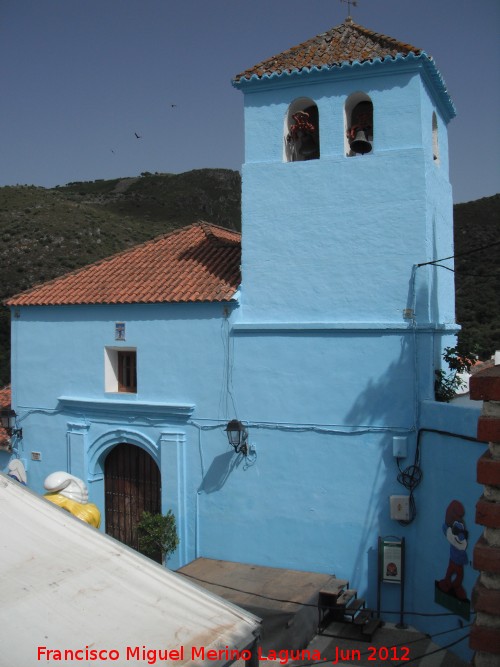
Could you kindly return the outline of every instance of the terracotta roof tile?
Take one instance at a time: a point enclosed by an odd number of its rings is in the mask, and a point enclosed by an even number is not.
[[[9,409],[11,406],[11,387],[12,386],[8,385],[0,389],[0,409]],[[7,432],[4,428],[0,426],[0,448],[5,449],[10,447],[10,438]]]
[[[11,387],[12,386],[8,385],[0,389],[0,409],[5,409],[11,407]]]
[[[240,284],[240,234],[205,222],[199,222],[190,226],[156,238],[133,248],[70,273],[11,297],[6,303],[11,306],[140,303],[218,301],[226,301],[232,299]]]
[[[353,22],[349,17],[344,23],[326,32],[263,61],[239,74],[235,78],[236,83],[243,79],[249,79],[255,76],[259,78],[275,74],[290,73],[295,70],[314,67],[331,67],[345,63],[362,62],[379,58],[394,57],[399,54],[405,56],[411,53],[418,55],[423,52],[412,45],[400,42],[388,36],[373,32]]]

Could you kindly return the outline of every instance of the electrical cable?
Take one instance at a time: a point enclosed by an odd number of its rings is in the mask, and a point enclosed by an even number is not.
[[[396,663],[391,663],[395,667],[401,667],[410,663],[422,660],[427,657],[443,651],[445,651],[461,642],[469,637],[469,633],[466,633],[465,635],[450,643],[427,652],[413,658]],[[428,640],[441,634],[445,634],[450,632],[457,631],[457,627],[453,629],[433,635],[425,635],[417,639],[408,641],[401,644],[395,644],[389,648],[401,648],[427,639]],[[333,655],[331,659],[322,655],[321,660],[310,662],[304,662],[294,663],[299,667],[311,667],[328,662],[334,663],[338,661],[338,657]],[[359,652],[359,658],[368,655],[373,651],[369,650],[367,651]],[[345,640],[345,637],[339,637],[331,636],[334,638],[343,639]],[[329,637],[332,635],[325,635]],[[351,664],[350,662],[345,664]]]
[[[409,501],[409,518],[406,520],[399,520],[398,523],[403,526],[408,526],[416,517],[417,513],[416,504],[414,496],[414,491],[422,481],[423,475],[420,465],[420,435],[421,431],[419,431],[417,437],[417,442],[413,464],[402,470],[400,466],[400,457],[395,458],[398,467],[399,473],[396,480],[410,492]]]
[[[297,605],[303,607],[309,607],[318,608],[318,604],[305,603],[277,598],[249,591],[247,591],[215,582],[211,582],[187,573],[178,571],[178,573],[190,579],[211,585],[273,601]],[[471,627],[471,623],[459,628],[453,628],[432,634],[424,634],[424,636],[417,639],[406,641],[400,644],[395,644],[391,648],[401,647],[422,641],[426,639],[430,640],[439,636]],[[459,639],[444,646],[416,657],[394,665],[394,667],[399,667],[426,657],[446,650],[459,643],[468,637],[469,632]],[[405,610],[404,615],[413,615],[433,617],[438,616],[457,616],[450,612],[437,613],[415,612],[406,612]],[[300,662],[300,667],[312,667],[329,661],[329,658],[322,657],[321,661],[316,661],[308,663]],[[330,637],[333,639],[346,639],[343,636],[333,635],[322,633],[321,636]],[[402,612],[383,610],[379,613],[386,614],[399,614]],[[359,655],[368,655],[367,651]]]
[[[425,640],[431,640],[436,637],[469,628],[473,624],[469,624],[460,628],[454,628],[439,632],[431,635],[424,633],[420,637],[391,645],[391,649],[404,647],[419,643]],[[402,663],[397,663],[401,665],[419,660],[429,655],[445,650],[450,647],[461,641],[470,635],[468,633],[457,640],[439,648],[411,659],[406,660]],[[338,635],[322,634],[321,636],[329,637],[336,639],[345,640],[346,636]],[[361,651],[359,655],[362,657],[371,654],[370,650],[365,651]],[[305,667],[305,665],[301,665],[301,667]]]
[[[177,571],[177,573],[187,578],[206,584],[257,597],[269,600],[288,604],[292,604],[303,607],[310,607],[318,609],[318,604],[304,602],[300,602],[291,600],[278,598],[242,589],[213,581],[209,581],[182,571]],[[449,612],[441,612],[437,613],[425,612],[402,611],[404,615],[433,617],[444,616],[456,616],[456,614]],[[400,615],[401,611],[391,610],[381,610],[380,614],[395,614]],[[435,636],[442,633],[437,633]]]
[[[427,263],[438,268],[442,268],[461,276],[471,277],[484,278],[500,278],[500,273],[494,274],[474,274],[468,273],[448,267],[438,263]]]
[[[423,635],[415,639],[407,640],[400,643],[394,644],[395,647],[399,647],[420,642],[424,639],[433,639],[437,637],[466,629],[472,627],[472,624],[468,624],[457,628],[452,628],[431,634],[421,632],[420,634]],[[321,636],[337,639],[345,640],[347,638],[343,635],[339,635],[323,633]],[[361,655],[369,653],[367,652],[361,653]]]
[[[498,242],[491,243],[485,246],[480,247],[473,249],[447,257],[442,258],[422,263],[415,265],[418,267],[435,264],[439,262],[464,256],[487,250],[497,245],[500,245],[500,241]]]
[[[397,481],[410,491],[410,518],[407,520],[399,520],[398,523],[403,526],[407,526],[415,519],[417,512],[415,499],[413,493],[423,479],[423,472],[420,466],[421,437],[423,433],[427,432],[478,443],[477,438],[470,436],[463,435],[444,430],[425,428],[419,428],[417,436],[417,444],[415,454],[414,463],[403,470],[401,469],[399,456],[396,460],[399,472]]]
[[[295,424],[284,422],[257,422],[245,420],[244,424],[249,428],[256,429],[263,429],[297,433],[310,432],[321,434],[330,434],[351,436],[352,435],[361,435],[373,433],[393,433],[406,434],[414,432],[414,427],[407,428],[399,426],[344,425],[308,424]],[[188,423],[202,430],[209,430],[220,429],[226,425],[227,421],[199,417],[197,420],[189,420]],[[210,424],[202,424],[203,420],[211,422]]]
[[[469,637],[470,633],[467,633],[461,637],[453,642],[447,644],[432,651],[426,652],[420,656],[418,656],[407,661],[401,662],[394,665],[393,667],[401,667],[415,661],[420,660],[429,656],[440,652],[445,651],[461,642]]]

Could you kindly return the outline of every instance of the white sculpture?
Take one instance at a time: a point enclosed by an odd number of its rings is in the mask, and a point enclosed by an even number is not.
[[[100,526],[100,512],[96,505],[88,502],[88,488],[82,480],[64,471],[57,471],[49,475],[44,482],[44,486],[48,493],[44,495],[46,499],[64,509],[83,521],[97,528]]]
[[[58,493],[65,497],[80,503],[88,503],[88,491],[84,482],[80,479],[64,471],[58,471],[48,475],[44,482],[44,488],[50,493]]]

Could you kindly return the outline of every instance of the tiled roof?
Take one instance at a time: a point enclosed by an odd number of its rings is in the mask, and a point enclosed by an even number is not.
[[[287,50],[252,67],[237,75],[232,83],[237,87],[250,86],[263,80],[300,75],[307,75],[311,72],[328,72],[334,68],[375,67],[381,62],[411,61],[419,63],[435,91],[446,122],[456,116],[456,110],[447,90],[446,85],[431,56],[416,47],[396,40],[388,36],[376,33],[354,23],[349,17],[340,25],[309,40]]]
[[[161,236],[138,246],[65,275],[21,293],[7,300],[7,305],[14,306],[46,305],[97,304],[224,301],[233,297],[240,284],[240,234],[205,222],[199,222],[169,234]]]
[[[11,404],[11,387],[12,386],[8,385],[0,389],[0,409],[10,408]]]
[[[0,388],[0,409],[9,409],[11,406],[11,389],[10,385]],[[4,428],[0,426],[0,449],[10,448],[10,438],[7,432]]]
[[[411,53],[418,55],[423,52],[414,46],[400,42],[388,36],[373,32],[355,23],[348,17],[341,25],[337,26],[326,32],[263,61],[239,74],[235,78],[236,83],[243,79],[249,79],[255,76],[259,78],[275,74],[290,73],[295,70],[300,71],[304,68],[320,67],[331,67],[345,63],[362,62],[390,57],[394,58],[397,54],[405,56]]]

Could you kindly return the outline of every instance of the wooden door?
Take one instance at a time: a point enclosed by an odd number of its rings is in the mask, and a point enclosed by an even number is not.
[[[122,443],[114,447],[108,455],[105,461],[105,511],[106,533],[138,551],[138,542],[137,525],[144,511],[156,514],[161,513],[161,478],[159,468],[151,456],[141,448],[130,444]]]

